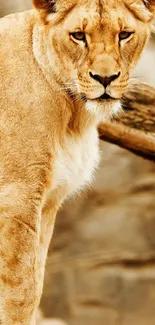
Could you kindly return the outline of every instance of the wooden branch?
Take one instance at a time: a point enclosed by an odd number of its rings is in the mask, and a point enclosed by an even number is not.
[[[123,106],[124,110],[120,117],[110,122],[105,122],[100,125],[99,130],[100,138],[105,141],[119,145],[119,146],[129,150],[136,154],[141,156],[144,158],[155,161],[155,88],[152,87],[144,83],[141,83],[134,81],[131,85],[128,91],[122,101]]]

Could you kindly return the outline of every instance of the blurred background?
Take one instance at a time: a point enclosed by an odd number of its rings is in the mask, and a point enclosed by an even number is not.
[[[42,312],[46,318],[61,318],[69,325],[155,325],[155,164],[140,158],[116,146],[101,142],[102,157],[96,180],[91,189],[77,198],[67,203],[59,213],[57,219],[54,237],[51,244],[47,264],[43,298],[41,304]],[[134,76],[155,85],[155,38],[153,35],[139,64],[134,72]],[[31,0],[0,0],[0,16],[13,12],[31,8]],[[52,325],[51,321],[46,320],[46,324]]]

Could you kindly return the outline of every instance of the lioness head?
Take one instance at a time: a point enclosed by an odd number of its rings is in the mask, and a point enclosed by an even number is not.
[[[136,63],[150,34],[152,21],[155,9],[155,0],[55,0],[33,0],[35,6],[39,11],[48,33],[49,56],[51,57],[51,63],[60,83],[65,87],[76,94],[82,95],[87,100],[86,107],[91,110],[95,110],[99,109],[111,113],[118,108],[120,99],[128,87],[130,72]]]

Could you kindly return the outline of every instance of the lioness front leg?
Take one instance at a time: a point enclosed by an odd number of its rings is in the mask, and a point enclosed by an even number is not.
[[[7,202],[10,202],[10,207],[5,204],[5,197],[0,197],[0,230],[1,234],[0,239],[0,292],[1,314],[1,325],[35,325],[35,313],[40,301],[39,278],[40,273],[38,259],[39,242],[40,220],[39,210],[37,206],[26,200],[22,201],[21,199],[14,201],[15,197],[9,196],[11,197],[7,197]]]
[[[48,250],[49,246],[53,233],[55,222],[57,212],[66,195],[68,189],[62,188],[59,189],[54,191],[56,192],[50,194],[47,199],[44,205],[42,210],[41,223],[40,231],[39,250],[39,254],[40,272],[41,270],[40,279],[40,292],[42,295],[42,288],[44,280],[44,276],[45,266]]]

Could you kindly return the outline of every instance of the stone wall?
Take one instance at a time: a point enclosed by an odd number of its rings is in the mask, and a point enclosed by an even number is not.
[[[155,319],[155,199],[155,165],[115,146],[105,143],[101,143],[102,160],[93,187],[86,193],[81,194],[81,196],[67,203],[58,215],[54,237],[50,248],[46,274],[43,299],[41,305],[43,311],[47,318],[51,317],[64,319],[70,325],[155,325]],[[155,58],[154,54],[155,48],[153,40],[149,45],[135,73],[140,77],[155,84]],[[27,9],[30,5],[30,1],[18,0],[0,0],[0,14]],[[46,319],[45,324],[49,324]]]
[[[32,1],[30,0],[0,0],[0,16],[7,15],[7,14],[20,11],[27,10],[31,8],[31,5]]]
[[[46,316],[61,317],[67,320],[69,325],[155,325],[155,319],[155,193],[155,165],[113,145],[101,143],[102,159],[101,164],[93,189],[73,202],[67,203],[62,211],[58,215],[55,234],[50,249],[46,275],[44,295],[42,301],[42,307]]]

